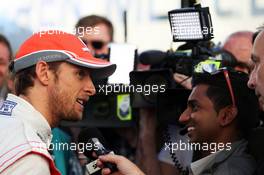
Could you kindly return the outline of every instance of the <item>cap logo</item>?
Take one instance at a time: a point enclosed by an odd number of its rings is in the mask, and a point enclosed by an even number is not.
[[[38,58],[39,62],[40,60],[47,61],[53,61],[55,59],[63,57],[61,56],[63,55],[59,54],[54,53],[56,54],[46,55],[41,56]]]
[[[90,50],[82,40],[78,35],[78,38],[84,46],[82,49],[83,51],[88,52],[92,52]]]
[[[90,52],[89,48],[85,47],[81,49],[84,51],[89,52]]]

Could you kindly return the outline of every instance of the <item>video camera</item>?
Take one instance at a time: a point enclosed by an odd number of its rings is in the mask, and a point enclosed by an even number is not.
[[[131,85],[141,84],[142,86],[147,84],[160,86],[164,84],[165,92],[160,90],[160,91],[147,95],[143,93],[133,93],[131,96],[132,107],[137,108],[152,107],[156,107],[158,116],[160,120],[168,122],[171,117],[172,121],[177,121],[174,116],[180,116],[181,112],[186,106],[186,102],[190,92],[190,90],[186,90],[180,85],[182,82],[177,83],[174,79],[174,73],[182,74],[188,77],[186,80],[192,76],[195,65],[204,60],[217,60],[221,62],[222,66],[226,66],[234,64],[235,60],[233,56],[225,51],[221,51],[220,47],[215,45],[211,40],[213,37],[213,29],[210,15],[208,7],[202,8],[201,5],[196,5],[190,7],[169,11],[168,15],[170,22],[171,30],[174,42],[187,42],[182,45],[175,51],[171,49],[166,52],[155,50],[145,51],[139,55],[139,62],[143,64],[150,65],[150,70],[144,71],[132,71],[130,74],[130,81]],[[171,109],[176,109],[172,112],[167,112]],[[164,117],[164,111],[166,114],[166,120]],[[182,110],[175,110],[180,108]]]
[[[174,73],[178,73],[183,74],[188,76],[192,76],[193,72],[193,66],[204,60],[210,59],[214,59],[221,60],[226,63],[230,62],[234,59],[231,58],[229,53],[222,51],[220,47],[215,45],[212,41],[201,41],[196,43],[187,43],[179,47],[176,51],[170,50],[164,52],[157,50],[153,50],[142,52],[139,57],[140,63],[148,65],[151,65],[151,70],[156,69],[170,69]],[[195,48],[196,55],[193,53]]]

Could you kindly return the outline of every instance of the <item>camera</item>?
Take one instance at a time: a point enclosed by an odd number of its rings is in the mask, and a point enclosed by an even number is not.
[[[130,84],[133,85],[139,84],[143,86],[147,84],[150,85],[162,86],[166,89],[159,89],[159,91],[153,92],[153,91],[149,94],[136,92],[131,94],[131,103],[133,108],[142,108],[155,107],[157,110],[157,116],[160,122],[170,123],[179,120],[174,116],[180,116],[181,112],[185,109],[188,96],[189,96],[190,90],[185,90],[181,85],[182,81],[177,83],[174,79],[174,74],[177,73],[187,76],[186,80],[192,76],[195,65],[206,60],[216,60],[220,62],[222,66],[229,66],[235,64],[235,60],[231,53],[224,51],[222,51],[219,45],[215,45],[211,40],[213,37],[213,30],[212,23],[208,7],[203,8],[199,5],[193,5],[195,6],[170,11],[168,12],[173,40],[176,42],[183,41],[186,43],[178,47],[176,51],[169,49],[168,51],[164,52],[156,50],[150,50],[141,53],[138,58],[139,62],[143,64],[150,65],[150,70],[144,71],[134,71],[130,72]],[[174,112],[165,112],[167,111],[171,111],[172,108]]]

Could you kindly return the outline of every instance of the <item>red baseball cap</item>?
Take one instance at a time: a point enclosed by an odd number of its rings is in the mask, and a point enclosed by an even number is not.
[[[43,31],[36,33],[26,40],[21,46],[16,54],[13,66],[13,72],[16,73],[23,69],[30,67],[34,65],[39,61],[51,62],[60,61],[66,61],[72,64],[88,68],[91,70],[91,76],[94,78],[105,78],[113,74],[116,68],[116,65],[104,60],[94,58],[87,46],[83,43],[81,39],[74,35],[62,31],[56,30],[50,30],[48,31]]]

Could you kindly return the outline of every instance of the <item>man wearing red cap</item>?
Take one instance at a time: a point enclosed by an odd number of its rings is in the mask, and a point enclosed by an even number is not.
[[[1,142],[0,147],[0,174],[6,174],[19,175],[24,174],[45,175],[50,174],[55,175],[60,174],[56,168],[50,155],[48,149],[51,139],[51,128],[59,124],[59,120],[80,120],[82,117],[83,108],[89,97],[95,94],[95,90],[92,79],[109,77],[115,71],[116,65],[94,58],[85,44],[77,36],[60,31],[44,31],[46,32],[36,33],[24,42],[17,53],[13,63],[10,67],[15,75],[15,89],[16,95],[9,94],[6,100],[0,108],[0,130],[1,128],[0,138]]]

